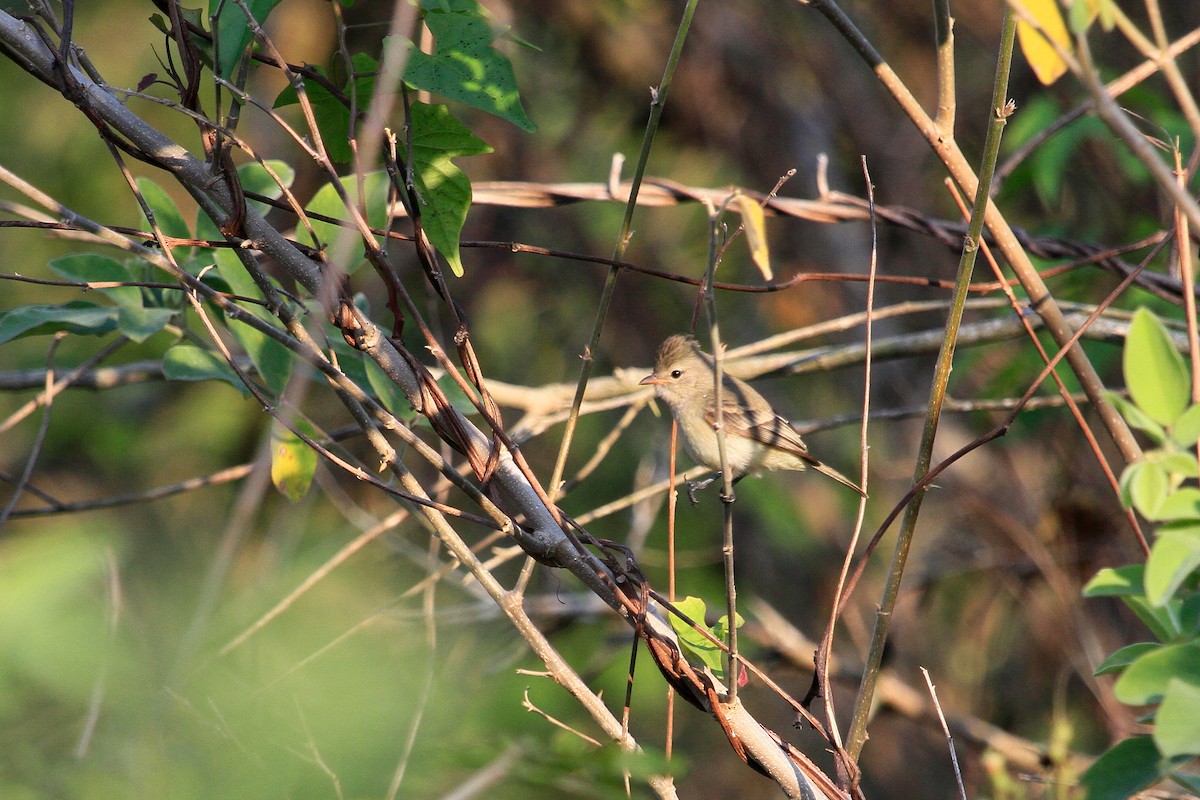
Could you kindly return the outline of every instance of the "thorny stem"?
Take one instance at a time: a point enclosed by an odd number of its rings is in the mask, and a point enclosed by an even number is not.
[[[1008,80],[1017,20],[1011,9],[1006,8],[991,106],[991,119],[987,134],[969,230],[960,260],[952,307],[946,326],[946,332],[936,364],[930,399],[930,406],[922,436],[913,479],[914,484],[920,481],[929,470],[934,442],[952,366],[955,345],[984,223],[984,212],[988,203],[989,187],[997,159],[1002,132],[1011,108],[1007,102]],[[882,656],[924,492],[915,494],[907,507],[880,604],[851,724],[847,734],[847,752],[856,761],[866,740],[866,727]]]

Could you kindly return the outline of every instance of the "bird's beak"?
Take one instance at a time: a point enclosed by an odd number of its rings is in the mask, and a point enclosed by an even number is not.
[[[640,380],[638,385],[657,385],[667,383],[667,380],[659,376],[655,373],[653,373]]]

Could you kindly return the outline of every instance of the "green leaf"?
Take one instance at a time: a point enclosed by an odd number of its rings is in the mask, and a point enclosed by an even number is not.
[[[1193,453],[1175,452],[1165,452],[1155,459],[1170,475],[1180,477],[1198,477],[1200,473],[1200,467],[1197,463],[1196,457]]]
[[[349,144],[350,134],[350,109],[343,100],[315,81],[306,81],[304,88],[312,108],[322,140],[331,159],[340,162],[349,162],[354,154]],[[353,76],[341,88],[347,99],[353,95],[359,111],[364,111],[373,95],[378,62],[368,54],[358,53],[351,58]],[[278,108],[300,102],[294,86],[289,85],[276,98],[274,107]],[[324,71],[318,69],[319,74],[325,75]]]
[[[1118,484],[1119,500],[1123,508],[1132,508],[1134,503],[1132,495],[1132,484],[1137,477],[1142,468],[1143,462],[1139,461],[1127,466],[1118,479]]]
[[[191,238],[191,231],[180,210],[165,190],[150,178],[140,177],[136,181],[139,190],[153,213],[157,224],[164,234],[170,237],[184,239]]]
[[[195,238],[202,240],[216,242],[222,242],[226,241],[217,224],[213,222],[203,209],[198,209],[196,218],[195,231]],[[194,275],[199,273],[214,263],[216,253],[222,248],[197,247],[194,251],[191,259],[186,266],[189,272]]]
[[[388,377],[381,367],[370,357],[362,356],[362,363],[365,370],[367,381],[372,391],[383,407],[395,415],[400,417],[410,415],[413,410],[405,395],[398,385]]]
[[[246,47],[250,44],[254,37],[246,15],[238,4],[221,0],[209,0],[209,16],[220,10],[220,18],[213,24],[219,46],[218,74],[228,80],[232,78],[234,69]],[[246,6],[257,23],[261,26],[265,25],[268,16],[280,0],[246,0]]]
[[[1045,147],[1038,147],[1031,155],[1023,174],[1032,185],[1040,201],[1048,207],[1057,207],[1066,175],[1073,161],[1083,149],[1081,143],[1092,135],[1089,130],[1092,120],[1084,119],[1066,127],[1058,135],[1046,140]],[[1011,138],[1007,132],[1004,137],[1006,149],[1015,149],[1042,131],[1060,115],[1050,98],[1034,96],[1023,106],[1021,112],[1013,117],[1011,125],[1014,134]],[[1101,122],[1096,128],[1102,128]]]
[[[315,473],[318,460],[317,453],[295,433],[275,420],[272,425],[271,439],[272,451],[271,475],[273,483],[280,492],[292,502],[297,502],[307,493]],[[296,428],[311,438],[315,438],[315,432],[311,425],[302,419],[296,419],[293,423]]]
[[[1127,399],[1113,392],[1105,392],[1105,397],[1119,412],[1130,425],[1144,432],[1154,440],[1155,444],[1160,445],[1164,444],[1168,438],[1166,430],[1143,411]]]
[[[117,322],[118,330],[132,341],[141,342],[162,330],[175,316],[177,312],[169,308],[146,308],[139,305],[135,307],[119,307]]]
[[[712,628],[712,632],[715,637],[723,641],[727,639],[729,633],[728,628],[728,614],[721,616]],[[736,614],[736,625],[739,629],[746,622],[741,614]]]
[[[251,276],[237,255],[230,248],[222,248],[215,251],[214,258],[217,267],[216,272],[225,282],[233,294],[262,301],[264,296],[258,285]],[[256,309],[261,311],[263,307],[246,304],[245,308],[252,313]]]
[[[136,286],[115,286],[97,289],[117,305],[116,326],[121,333],[136,342],[141,342],[158,332],[170,322],[176,311],[170,308],[145,308],[143,290]],[[85,253],[67,256],[50,262],[50,268],[69,280],[91,283],[103,283],[107,282],[128,283],[134,279],[127,266],[110,258],[95,254]]]
[[[1081,777],[1081,784],[1085,788],[1087,800],[1125,800],[1137,792],[1153,784],[1162,777],[1158,750],[1149,736],[1136,736],[1118,743],[1100,756]]]
[[[163,358],[163,375],[171,380],[186,381],[219,380],[230,384],[245,396],[250,393],[234,371],[218,355],[191,344],[177,344],[167,350]]]
[[[470,180],[452,163],[452,158],[490,153],[492,149],[453,117],[445,106],[413,103],[411,113],[414,183],[422,205],[420,211],[422,225],[431,242],[446,259],[455,275],[461,277],[464,272],[459,251],[460,236],[472,199]]]
[[[1127,705],[1146,705],[1156,703],[1163,697],[1170,679],[1178,679],[1200,686],[1200,643],[1168,645],[1149,652],[1134,660],[1113,685],[1114,696]]]
[[[1145,585],[1147,599],[1153,606],[1162,606],[1172,598],[1179,587],[1200,565],[1200,526],[1191,526],[1181,530],[1164,529],[1159,531],[1146,564]]]
[[[455,409],[467,416],[478,415],[479,410],[450,374],[444,372],[437,380],[437,384]]]
[[[290,376],[294,358],[293,352],[280,342],[248,325],[227,319],[228,327],[246,352],[267,388],[276,396],[282,393]],[[215,254],[219,272],[236,295],[263,300],[263,294],[232,250],[222,249]],[[261,305],[243,304],[241,308],[249,314],[279,329],[280,322]]]
[[[1187,486],[1170,493],[1166,496],[1158,507],[1152,519],[1163,521],[1200,519],[1200,489],[1191,486]]]
[[[1122,671],[1137,658],[1152,650],[1162,647],[1161,643],[1153,642],[1142,642],[1128,645],[1120,648],[1107,658],[1092,672],[1095,676],[1118,673]]]
[[[1152,606],[1143,595],[1122,597],[1123,601],[1161,643],[1175,640],[1180,634],[1182,630],[1178,615],[1179,603],[1169,603],[1163,606]]]
[[[1200,592],[1191,592],[1186,594],[1179,606],[1178,616],[1181,633],[1184,637],[1195,638],[1200,638]]]
[[[1105,392],[1105,397],[1119,412],[1130,425],[1144,432],[1154,440],[1155,444],[1160,445],[1164,444],[1168,438],[1166,430],[1143,411],[1127,399],[1112,392]]]
[[[1200,439],[1200,403],[1191,406],[1181,415],[1177,418],[1171,428],[1171,439],[1182,448],[1189,449],[1193,448]]]
[[[720,648],[682,619],[672,614],[670,620],[685,653],[709,668],[718,679],[723,681],[723,653]],[[689,596],[673,604],[679,611],[689,617],[697,626],[705,627],[706,604],[701,598]]]
[[[450,11],[431,8],[424,8],[423,20],[435,39],[434,52],[430,54],[422,53],[412,42],[408,42],[409,55],[403,79],[413,88],[433,92],[502,118],[527,131],[534,131],[536,127],[522,108],[515,76],[510,61],[492,46],[495,36],[490,24],[479,15],[477,9]]]
[[[89,253],[70,255],[51,261],[48,266],[55,272],[68,280],[89,283],[102,283],[106,282],[125,283],[133,282],[134,278],[126,266],[108,257]],[[120,286],[98,289],[101,293],[122,307],[142,307],[142,297],[140,288],[135,286]]]
[[[420,9],[424,12],[433,10],[445,12],[464,12],[476,14],[480,14],[480,7],[477,0],[420,0],[419,5]]]
[[[199,58],[203,65],[211,69],[212,65],[212,41],[201,33],[191,32],[189,36],[196,47]],[[207,31],[207,25],[209,18],[202,8],[180,8],[181,17],[186,25],[193,26],[198,31]],[[168,18],[158,13],[150,15],[150,21],[159,31],[168,36],[173,36],[171,23]]]
[[[24,336],[43,335],[64,331],[75,334],[88,335],[101,335],[112,331],[117,327],[118,309],[114,307],[104,307],[81,301],[74,301],[63,305],[51,306],[43,305],[23,306],[0,315],[0,344]]]
[[[246,352],[267,389],[276,396],[282,394],[290,377],[295,355],[289,348],[273,338],[243,323],[230,321],[229,328]]]
[[[1163,504],[1170,489],[1170,482],[1166,471],[1160,464],[1150,461],[1143,461],[1132,465],[1126,470],[1129,476],[1128,485],[1129,498],[1134,508],[1149,519],[1155,519],[1157,511]]]
[[[689,619],[687,620],[674,614],[670,615],[672,627],[678,635],[683,635],[683,631],[695,632],[688,620],[698,626],[704,627],[707,610],[705,601],[701,598],[690,595],[673,602],[674,608]]]
[[[1167,427],[1176,421],[1189,405],[1190,378],[1181,356],[1174,346],[1165,327],[1158,318],[1145,308],[1140,308],[1134,313],[1124,351],[1124,371],[1127,387],[1134,402],[1154,420]]]
[[[361,352],[345,342],[344,338],[339,335],[331,339],[329,345],[333,356],[338,366],[350,380],[361,387],[366,387],[371,385],[364,363],[370,360]],[[314,371],[313,379],[323,383],[325,379],[321,373]]]
[[[1200,684],[1172,678],[1168,683],[1155,719],[1154,741],[1163,757],[1169,758],[1200,755],[1200,701]]]
[[[1075,34],[1085,34],[1096,17],[1096,10],[1093,4],[1089,2],[1070,2],[1068,6],[1068,22],[1071,32]]]
[[[1083,588],[1084,597],[1119,597],[1143,622],[1159,641],[1169,641],[1177,635],[1180,629],[1179,621],[1174,616],[1177,610],[1174,604],[1162,607],[1152,607],[1145,598],[1143,565],[1137,564],[1103,569]]]
[[[387,222],[387,201],[389,186],[389,178],[386,172],[378,171],[366,175],[363,181],[366,201],[366,218],[369,226],[380,230]],[[323,186],[314,194],[307,207],[309,211],[345,221],[349,218],[346,207],[334,186],[330,183]],[[344,227],[335,224],[324,222],[314,219],[311,224],[323,247],[330,244]],[[358,204],[359,193],[357,179],[350,176],[343,179],[350,203]],[[357,264],[349,271],[354,271]]]
[[[1099,571],[1093,579],[1086,584],[1082,592],[1085,597],[1118,596],[1143,595],[1144,591],[1143,579],[1144,569],[1141,564],[1111,568],[1105,568]]]
[[[283,160],[266,160],[263,164],[252,162],[238,167],[237,171],[244,190],[275,199],[282,196],[284,187],[290,188],[295,176],[295,170]],[[264,215],[270,211],[271,207],[260,201],[249,200],[247,205]],[[268,168],[278,177],[278,181],[268,172]]]
[[[116,326],[121,333],[136,342],[142,342],[162,329],[177,312],[170,308],[145,308],[143,290],[136,286],[114,286],[96,290],[117,303],[119,310],[116,316]],[[127,283],[133,281],[133,276],[127,266],[110,258],[95,254],[75,254],[54,260],[49,265],[51,269],[69,280],[90,283]]]

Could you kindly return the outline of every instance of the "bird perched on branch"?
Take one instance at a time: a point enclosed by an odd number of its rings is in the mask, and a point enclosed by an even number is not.
[[[725,432],[726,457],[735,481],[763,470],[814,470],[826,475],[866,498],[865,493],[853,482],[811,455],[800,435],[785,418],[776,413],[768,401],[746,382],[724,373],[721,390],[722,422]],[[677,423],[685,449],[701,465],[717,471],[717,475],[691,488],[688,494],[695,503],[694,492],[720,476],[721,465],[716,428],[715,377],[712,357],[701,350],[695,339],[689,336],[675,335],[666,339],[658,348],[654,372],[641,380],[639,384],[654,386],[657,395],[669,408]]]

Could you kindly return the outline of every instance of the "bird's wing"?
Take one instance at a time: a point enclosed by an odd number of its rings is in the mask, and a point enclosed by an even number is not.
[[[810,468],[827,476],[851,489],[862,497],[867,497],[866,493],[853,481],[811,455],[804,441],[788,420],[774,414],[747,414],[735,406],[731,411],[726,403],[726,409],[728,430],[733,431],[735,424],[740,423],[743,434],[770,447],[786,452],[799,458]]]
[[[770,413],[755,414],[751,413],[746,421],[746,432],[749,437],[768,446],[796,454],[807,461],[811,459],[808,453],[808,447],[800,435],[792,426],[789,421],[780,416]]]
[[[808,449],[800,435],[787,420],[773,413],[769,408],[765,409],[748,408],[734,397],[724,395],[722,405],[722,421],[728,434],[742,436],[774,448],[793,453],[806,460],[810,458],[807,453]],[[706,410],[706,419],[710,424],[716,425],[715,405]]]
[[[848,487],[863,497],[867,496],[857,484],[811,455],[805,442],[788,420],[775,414],[768,406],[739,402],[738,397],[725,394],[722,403],[722,421],[728,435],[738,435],[757,441],[769,447],[783,451],[799,458],[812,469],[823,474]],[[709,424],[715,424],[715,405],[711,405],[704,413]]]

